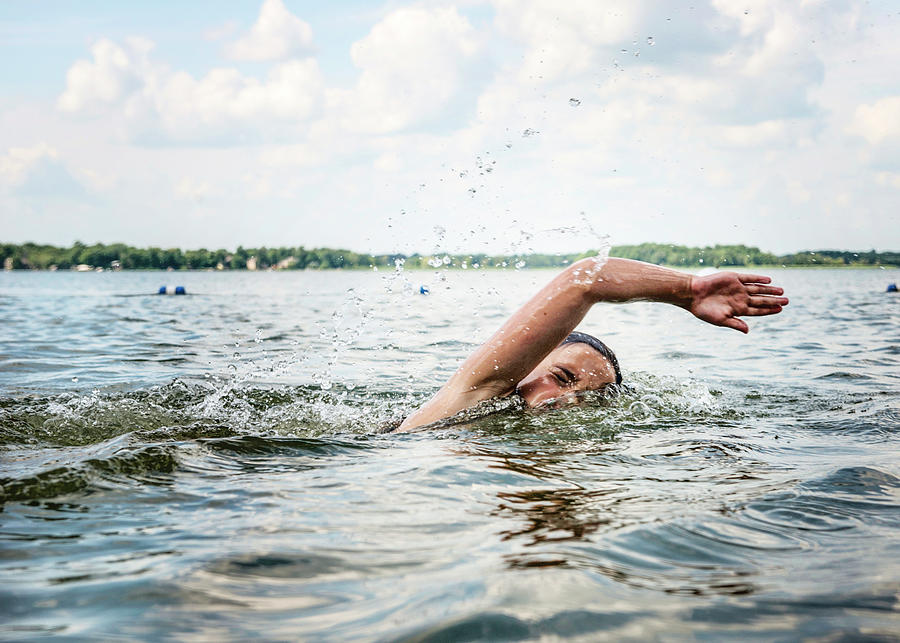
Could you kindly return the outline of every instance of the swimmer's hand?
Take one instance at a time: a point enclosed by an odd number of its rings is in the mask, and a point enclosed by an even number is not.
[[[714,325],[729,327],[745,333],[749,331],[748,326],[739,316],[761,316],[779,313],[790,302],[783,295],[783,288],[770,285],[771,279],[765,276],[727,272],[720,272],[705,276],[692,276],[691,281],[691,299],[688,308],[695,317]]]

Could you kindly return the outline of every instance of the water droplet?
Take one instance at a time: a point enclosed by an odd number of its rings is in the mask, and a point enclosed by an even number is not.
[[[749,15],[750,13],[749,9],[745,9],[744,11],[744,15]]]
[[[569,105],[573,107],[577,107],[581,104],[581,100],[573,97],[569,99]]]
[[[474,196],[477,191],[475,187],[472,187],[468,189],[468,192]]]
[[[71,380],[73,383],[77,383],[79,380],[80,379],[76,376],[73,376],[71,379]]]
[[[646,41],[649,46],[653,46],[655,45],[655,41],[653,37],[652,36],[648,36],[646,40]]]

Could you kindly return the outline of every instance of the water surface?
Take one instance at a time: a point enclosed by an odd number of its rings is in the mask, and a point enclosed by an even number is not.
[[[618,398],[550,412],[502,411],[437,431],[398,436],[381,434],[433,393],[466,355],[554,273],[547,271],[200,273],[1,273],[0,281],[0,637],[11,639],[41,638],[418,640],[579,639],[809,640],[892,639],[900,629],[900,297],[883,293],[897,270],[774,270],[793,301],[781,316],[752,320],[750,335],[705,326],[677,308],[648,304],[596,306],[580,328],[603,337],[617,352],[630,387]],[[187,286],[187,297],[149,296],[165,283]]]

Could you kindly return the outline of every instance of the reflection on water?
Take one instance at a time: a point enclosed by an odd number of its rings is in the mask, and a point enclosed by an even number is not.
[[[433,273],[402,273],[388,281],[373,273],[185,275],[194,296],[185,298],[117,297],[154,286],[158,274],[0,274],[0,323],[16,325],[18,337],[0,336],[0,615],[1,636],[18,640],[56,634],[77,638],[461,640],[534,639],[890,639],[900,628],[898,571],[900,503],[898,374],[900,370],[900,299],[883,299],[883,271],[785,271],[777,276],[793,296],[790,313],[758,322],[749,336],[701,327],[679,310],[642,305],[597,308],[583,326],[606,338],[621,356],[627,385],[619,394],[552,411],[524,412],[512,402],[481,409],[433,431],[397,436],[380,433],[424,400],[475,345],[549,272],[449,272],[426,299],[411,287],[432,279]]]

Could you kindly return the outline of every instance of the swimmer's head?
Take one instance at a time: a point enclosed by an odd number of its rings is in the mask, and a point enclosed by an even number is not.
[[[589,334],[577,331],[572,331],[560,345],[561,346],[572,343],[583,343],[592,347],[611,363],[615,376],[615,383],[619,386],[622,382],[622,377],[619,365],[615,354],[607,345],[597,338]]]
[[[518,384],[516,391],[531,408],[553,399],[573,396],[581,391],[600,390],[612,383],[621,384],[622,378],[619,366],[614,353],[600,340],[590,335],[579,332],[573,332],[556,348],[527,376]]]

